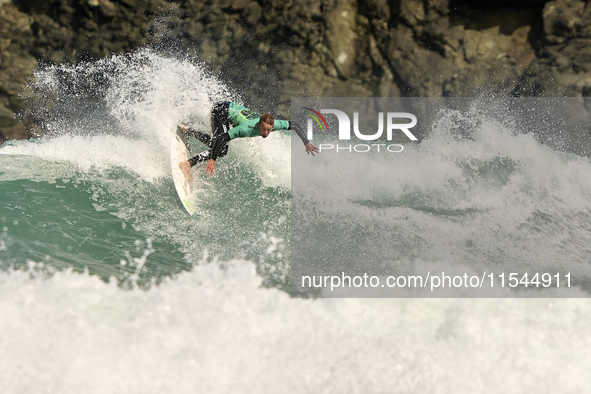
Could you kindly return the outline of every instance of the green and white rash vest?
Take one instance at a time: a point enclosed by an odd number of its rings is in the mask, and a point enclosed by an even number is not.
[[[253,111],[239,104],[230,101],[228,112],[228,120],[231,128],[228,132],[230,139],[261,136],[256,126],[260,121],[261,114]],[[274,127],[272,131],[281,130],[289,130],[289,122],[286,120],[276,120],[274,122]]]

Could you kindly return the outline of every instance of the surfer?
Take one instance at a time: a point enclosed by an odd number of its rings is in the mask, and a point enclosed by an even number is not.
[[[228,151],[228,142],[236,138],[254,137],[259,136],[265,138],[274,130],[294,130],[303,142],[307,153],[314,155],[318,148],[311,144],[302,130],[298,125],[286,120],[275,120],[273,116],[267,113],[262,115],[233,102],[226,101],[217,103],[213,107],[211,115],[212,136],[181,124],[177,127],[181,132],[194,137],[211,149],[202,152],[187,161],[181,162],[179,166],[187,179],[190,179],[190,168],[208,159],[205,173],[211,176],[215,171],[215,160],[226,155]]]

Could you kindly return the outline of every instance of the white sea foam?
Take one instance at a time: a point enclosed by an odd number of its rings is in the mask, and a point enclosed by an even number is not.
[[[100,171],[109,170],[115,168],[123,168],[126,172],[135,173],[149,182],[169,174],[170,170],[167,164],[169,159],[165,150],[153,145],[151,141],[121,136],[104,135],[86,136],[75,136],[63,135],[58,137],[43,139],[35,143],[29,142],[19,143],[3,148],[2,152],[6,154],[31,156],[28,162],[39,167],[53,166],[45,162],[63,162],[73,165],[81,171],[87,172],[92,169]]]
[[[262,288],[253,264],[245,261],[225,263],[225,270],[214,264],[199,266],[175,280],[148,291],[125,291],[85,274],[62,272],[49,279],[31,279],[28,272],[0,273],[0,383],[4,393],[102,393],[106,392],[151,393],[171,392],[184,393],[368,392],[515,393],[531,390],[541,393],[582,392],[589,389],[586,369],[591,361],[591,343],[587,335],[588,319],[579,311],[588,309],[590,300],[577,299],[467,299],[463,300],[447,299],[342,299],[320,300],[291,299],[279,290]]]
[[[302,164],[292,171],[292,193],[301,195],[303,207],[315,210],[313,215],[301,216],[312,223],[321,218],[327,224],[334,216],[334,223],[340,223],[343,231],[360,232],[371,233],[372,241],[380,246],[369,259],[392,259],[383,263],[396,265],[398,261],[417,258],[429,261],[445,260],[454,261],[470,266],[520,269],[533,271],[537,268],[571,270],[582,276],[589,276],[588,256],[591,251],[590,225],[591,199],[591,163],[588,158],[558,152],[540,143],[530,134],[524,134],[481,119],[470,139],[457,139],[449,133],[437,132],[420,144],[406,144],[402,153],[353,153],[345,152],[320,154],[314,159],[304,157],[305,153],[294,151],[295,162]]]
[[[235,155],[239,156],[241,161],[248,163],[253,174],[261,180],[264,186],[269,187],[274,187],[279,186],[287,189],[291,188],[291,140],[288,134],[284,132],[275,132],[265,139],[259,138],[239,139],[231,142],[231,149]]]

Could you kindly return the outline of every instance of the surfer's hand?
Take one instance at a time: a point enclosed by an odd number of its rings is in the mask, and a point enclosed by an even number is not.
[[[308,154],[312,154],[315,157],[314,152],[319,152],[318,148],[311,143],[309,143],[305,145],[306,151]]]
[[[211,176],[214,174],[215,170],[215,160],[209,160],[209,161],[206,167],[206,174],[210,176]]]

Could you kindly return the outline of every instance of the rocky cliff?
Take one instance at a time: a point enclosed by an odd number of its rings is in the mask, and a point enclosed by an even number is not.
[[[254,105],[287,113],[291,96],[509,96],[588,96],[591,92],[591,4],[578,0],[491,0],[484,2],[473,0],[187,0],[63,0],[15,1],[0,0],[0,131],[8,138],[27,138],[31,120],[17,120],[15,116],[23,107],[23,87],[38,65],[93,59],[130,51],[145,45],[195,56],[216,74],[240,91],[243,98]]]

